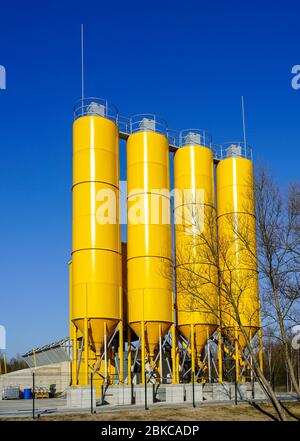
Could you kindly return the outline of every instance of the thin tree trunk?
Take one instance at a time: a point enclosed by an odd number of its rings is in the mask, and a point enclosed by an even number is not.
[[[256,359],[256,355],[253,351],[249,340],[242,324],[239,319],[239,323],[240,329],[245,338],[246,346],[253,361],[252,365],[244,355],[244,359],[249,367],[253,372],[266,394],[270,400],[278,415],[281,421],[287,421],[286,413],[282,407],[280,402],[277,397],[271,385],[267,380],[260,368],[258,363]]]
[[[279,301],[276,287],[273,279],[271,275],[271,281],[272,287],[275,303],[276,311],[280,329],[281,337],[283,343],[286,362],[287,364],[287,368],[290,376],[290,380],[296,393],[299,398],[300,396],[300,390],[299,385],[297,381],[293,366],[290,355],[289,350],[288,344],[285,331],[282,315],[280,309]]]

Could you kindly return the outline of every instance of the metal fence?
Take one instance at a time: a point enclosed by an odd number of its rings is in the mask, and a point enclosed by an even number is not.
[[[147,375],[145,384],[135,384],[143,380],[141,376],[134,377],[131,385],[126,384],[121,385],[112,380],[110,385],[101,384],[90,375],[88,386],[70,387],[71,377],[70,372],[47,371],[43,372],[38,369],[28,369],[26,373],[22,370],[0,376],[0,418],[20,416],[34,418],[47,414],[84,413],[106,412],[122,408],[126,409],[134,407],[147,409],[151,407],[171,405],[197,407],[208,402],[230,402],[237,405],[242,402],[250,402],[254,400],[265,400],[266,397],[259,384],[253,381],[237,383],[232,382],[216,383],[203,383],[192,376],[190,381],[172,385],[169,381],[161,385]],[[278,384],[279,393],[287,396],[286,391]]]

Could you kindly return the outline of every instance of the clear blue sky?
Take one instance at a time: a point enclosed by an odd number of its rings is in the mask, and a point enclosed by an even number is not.
[[[299,4],[295,1],[204,1],[198,0],[174,1],[53,1],[28,1],[24,2],[2,2],[0,21],[0,63],[7,69],[7,91],[0,90],[0,140],[1,156],[0,281],[0,323],[7,327],[8,356],[68,335],[68,263],[71,247],[71,135],[73,102],[80,97],[80,22],[85,24],[86,60],[86,94],[107,98],[115,104],[123,116],[138,113],[157,113],[166,119],[172,128],[205,128],[211,132],[216,143],[241,138],[240,95],[246,96],[248,139],[253,146],[256,161],[262,160],[270,164],[281,185],[299,177],[300,147],[299,105],[300,92],[291,88],[291,67],[300,63]],[[121,176],[126,176],[122,165]]]

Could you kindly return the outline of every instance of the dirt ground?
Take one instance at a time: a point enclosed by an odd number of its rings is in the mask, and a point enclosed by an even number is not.
[[[275,412],[271,406],[267,405],[257,405],[254,407],[247,404],[241,404],[237,406],[231,405],[220,406],[202,405],[194,409],[189,407],[179,408],[161,408],[151,409],[147,411],[143,410],[122,411],[122,410],[102,413],[98,411],[95,415],[86,414],[50,415],[40,417],[40,420],[55,421],[61,420],[68,421],[88,420],[101,421],[197,421],[269,421],[276,420]],[[290,403],[284,405],[289,420],[294,421],[300,421],[300,403]],[[7,420],[24,420],[29,418],[4,418]]]

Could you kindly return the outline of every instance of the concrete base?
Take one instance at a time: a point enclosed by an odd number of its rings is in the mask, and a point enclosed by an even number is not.
[[[225,382],[221,384],[219,383],[207,383],[203,385],[203,400],[206,401],[224,401],[234,399],[234,384],[230,383],[225,383]]]
[[[134,388],[134,392],[135,404],[140,405],[144,405],[145,403],[145,386],[143,385],[136,385]],[[149,405],[154,403],[154,385],[148,385],[147,388],[147,404]]]
[[[207,383],[203,385],[203,401],[220,401],[235,400],[235,387],[234,383],[223,382],[222,384],[218,383]],[[237,390],[237,398],[240,402],[240,400],[250,400],[253,398],[252,393],[252,386],[251,382],[238,383]],[[264,399],[265,395],[258,382],[254,382],[254,399]]]
[[[259,383],[255,382],[254,387],[254,399],[266,399],[267,397],[267,396]]]
[[[155,385],[147,384],[147,404],[152,405],[155,401],[159,401],[169,403],[192,403],[193,397],[193,393],[192,384],[171,384]],[[140,384],[138,385],[121,385],[117,386],[113,385],[109,386],[105,393],[105,402],[110,405],[129,405],[133,404],[145,406],[145,386]],[[234,383],[224,383],[222,384],[218,383],[194,384],[195,402],[197,403],[205,401],[230,401],[235,399],[235,387]],[[67,407],[80,408],[91,408],[91,390],[90,386],[79,386],[77,387],[69,387],[67,390]],[[252,383],[238,383],[237,396],[239,401],[252,399]],[[259,384],[255,381],[254,386],[254,399],[264,399],[265,395]],[[93,406],[96,407],[96,392],[94,386],[93,391]]]
[[[169,385],[165,385],[166,395],[166,402],[169,403],[184,403],[185,389],[183,384],[167,384]]]
[[[255,399],[264,399],[267,397],[266,396],[264,392],[259,383],[255,382],[253,388],[252,383],[249,382],[245,383],[239,383],[238,388],[238,399],[248,400]]]
[[[67,407],[76,408],[90,408],[91,406],[91,387],[89,386],[78,386],[76,387],[69,387],[67,390]],[[96,389],[97,388],[93,387],[93,406],[95,409],[96,405]]]
[[[195,402],[202,402],[203,400],[203,385],[198,383],[194,385],[194,388]],[[193,399],[193,385],[191,384],[185,384],[185,401],[191,403],[192,403]]]
[[[132,404],[133,389],[132,386],[124,385],[120,385],[118,386],[109,386],[105,394],[105,400],[108,404],[115,405],[128,405]]]

